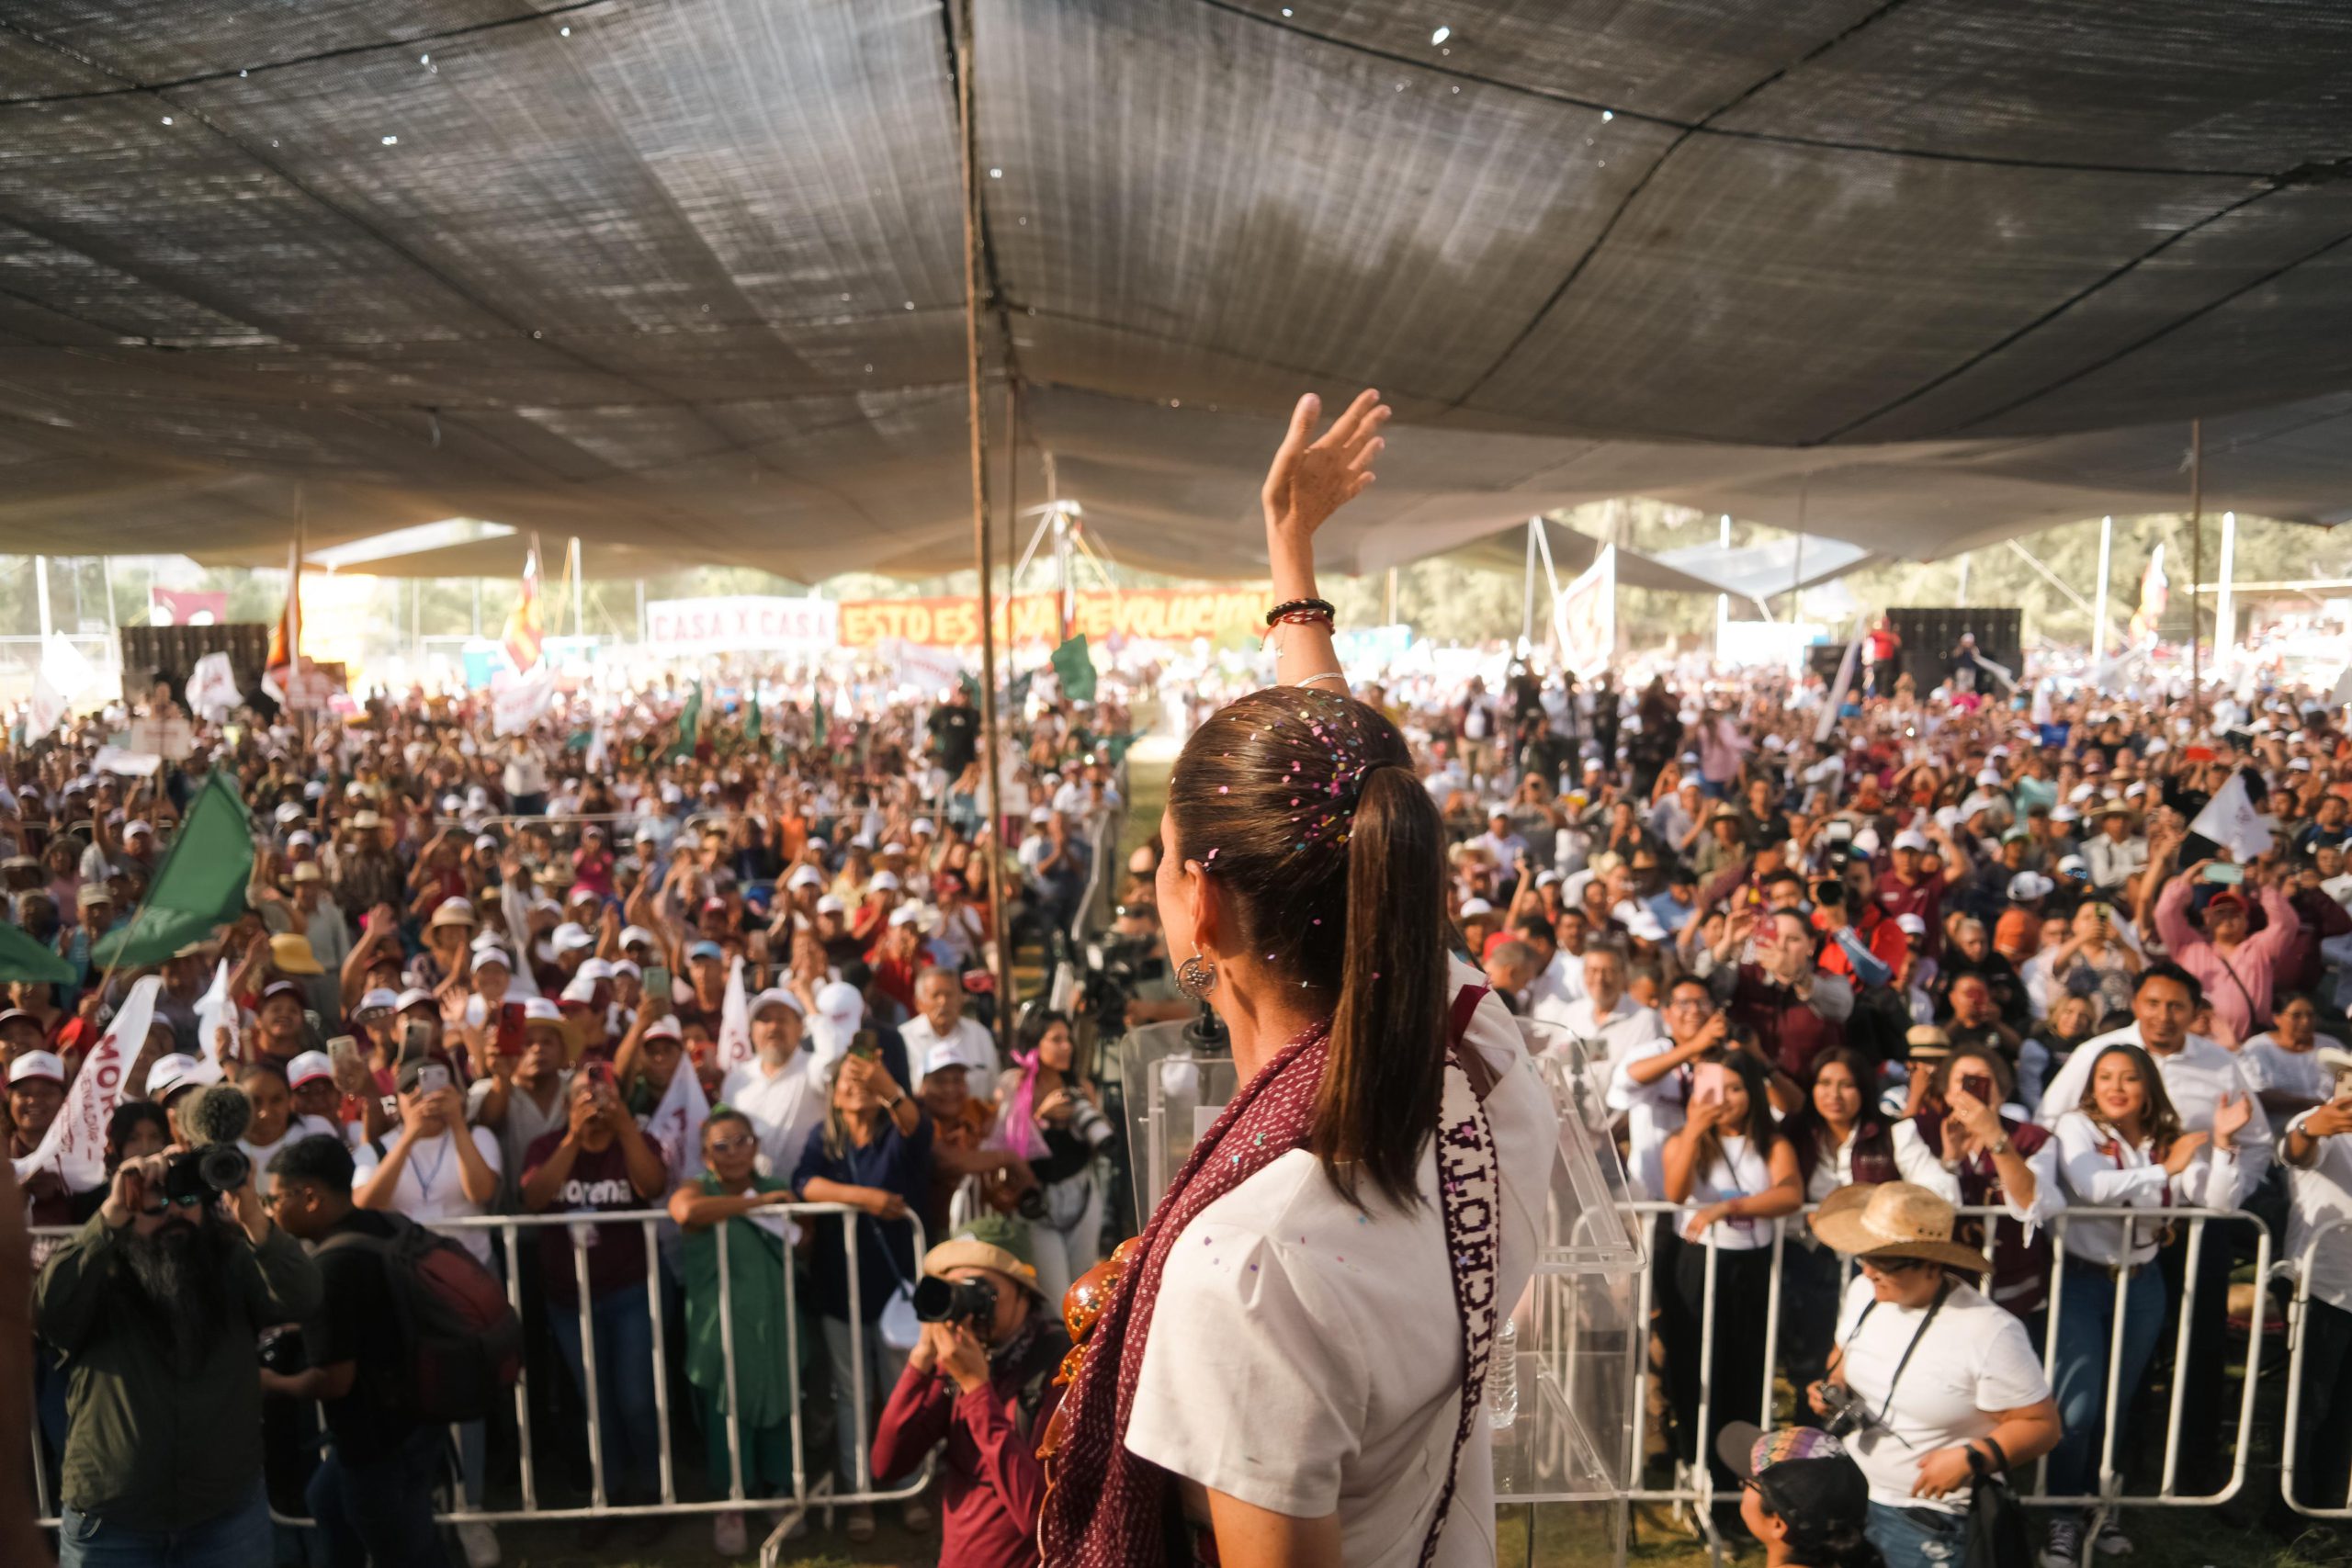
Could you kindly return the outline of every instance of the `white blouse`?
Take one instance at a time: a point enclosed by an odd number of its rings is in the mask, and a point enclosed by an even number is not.
[[[2231,1209],[2237,1206],[2244,1176],[2234,1151],[2217,1151],[2209,1145],[2179,1176],[2170,1175],[2143,1145],[2133,1145],[2079,1110],[2062,1116],[2055,1129],[2062,1175],[2071,1201],[2085,1206],[2162,1210],[2167,1207]],[[2104,1266],[2146,1263],[2156,1256],[2161,1222],[2072,1217],[2063,1231],[2067,1254]]]

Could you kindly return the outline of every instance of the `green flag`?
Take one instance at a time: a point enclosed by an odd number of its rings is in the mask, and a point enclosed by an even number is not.
[[[1095,699],[1096,671],[1089,652],[1086,636],[1081,633],[1064,643],[1054,651],[1050,660],[1065,695],[1076,702],[1091,703]]]
[[[245,907],[245,891],[253,870],[253,845],[247,811],[228,773],[217,768],[209,773],[204,786],[192,802],[145,898],[127,924],[92,945],[93,961],[109,966],[139,967],[161,963],[182,946],[209,937],[216,927],[235,918]]]
[[[828,716],[826,701],[820,692],[812,702],[811,734],[813,743],[821,750],[827,743]]]
[[[763,720],[759,696],[754,691],[750,698],[744,730],[745,739],[755,745],[761,740],[763,730]]]
[[[1024,707],[1028,700],[1034,681],[1034,671],[1023,673],[1012,679],[1007,690],[1008,707],[1017,710]]]
[[[959,687],[969,702],[975,705],[978,703],[981,694],[978,680],[969,671],[959,671],[958,680]]]
[[[673,760],[690,756],[697,745],[699,723],[703,699],[702,682],[696,680],[678,716],[678,739],[669,753]]]
[[[1136,731],[1105,738],[1104,749],[1108,764],[1114,768],[1121,762],[1134,744],[1141,737],[1142,731]]]
[[[79,978],[73,964],[16,926],[0,924],[0,980],[76,984]]]

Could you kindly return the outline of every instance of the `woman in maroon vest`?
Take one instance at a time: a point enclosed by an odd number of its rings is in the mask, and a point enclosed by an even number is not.
[[[2046,1223],[2065,1205],[2057,1171],[2055,1146],[2045,1129],[2001,1111],[2015,1091],[2011,1069],[2000,1054],[1962,1048],[1941,1064],[1913,1122],[1920,1140],[1958,1182],[1961,1206],[1999,1206],[2008,1211],[1996,1221],[1990,1298],[2023,1320],[2040,1343],[2052,1257]],[[1959,1235],[1973,1244],[1982,1244],[1982,1219],[1962,1220]]]

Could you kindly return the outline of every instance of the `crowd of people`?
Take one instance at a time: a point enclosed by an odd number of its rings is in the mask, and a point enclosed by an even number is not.
[[[8,755],[0,821],[9,923],[70,976],[15,979],[0,1025],[9,1152],[38,1229],[33,1392],[68,1562],[174,1542],[184,1562],[435,1562],[434,1487],[493,1508],[535,1457],[543,1494],[620,1506],[582,1528],[661,1534],[664,1453],[701,1462],[719,1551],[745,1551],[752,1513],[794,1495],[794,1416],[842,1493],[871,1496],[937,1460],[938,1485],[902,1506],[952,1562],[1147,1561],[1146,1539],[1326,1528],[1352,1561],[1491,1559],[1491,1491],[1470,1416],[1494,1326],[1400,1259],[1452,1254],[1509,1303],[1532,1267],[1519,1226],[1563,1113],[1618,1145],[1650,1253],[1662,1404],[1676,1460],[1713,1476],[1725,1515],[1792,1560],[1758,1423],[1773,1366],[1798,1390],[1799,1473],[1867,1494],[1838,1561],[1951,1562],[1980,1481],[2047,1460],[2044,1568],[2129,1549],[2116,1479],[2146,1480],[2131,1412],[2179,1401],[2187,1485],[2227,1476],[2238,1407],[2224,1391],[2233,1282],[2262,1230],[2292,1257],[2352,1211],[2352,1054],[2340,1043],[2352,961],[2352,747],[2304,694],[2100,696],[1883,678],[1849,690],[1767,673],[1590,686],[1514,663],[1500,681],[1342,688],[1307,541],[1378,448],[1379,412],[1360,401],[1318,442],[1306,410],[1268,488],[1280,684],[1204,713],[1142,850],[1119,857],[1126,709],[1034,699],[1017,712],[995,802],[968,693],[859,692],[818,716],[653,691],[631,707],[497,735],[487,702],[420,694],[314,727],[244,714],[146,776],[97,769],[102,722]],[[1057,959],[1091,892],[1157,976],[1125,1021],[1220,1013],[1245,1085],[1136,1239],[1116,1251],[1118,1117],[1089,1021],[996,991],[1001,942]],[[494,1403],[450,1427],[419,1409],[401,1282],[431,1268],[512,1285],[531,1416]],[[253,814],[246,909],[145,969],[107,962],[215,772]],[[2343,1506],[2351,1459],[2352,1231],[2322,1241],[2306,1314],[2296,1500]],[[1513,1216],[1498,1241],[1464,1239],[1458,1190],[1486,1183]],[[104,1110],[102,1177],[56,1154],[86,1105]],[[1420,1143],[1446,1117],[1446,1146],[1488,1153],[1444,1177]],[[498,1560],[490,1528],[458,1530],[471,1564]],[[1153,1476],[1198,1489],[1165,1519]]]

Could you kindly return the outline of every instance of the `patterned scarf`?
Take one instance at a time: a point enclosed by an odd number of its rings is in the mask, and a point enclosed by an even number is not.
[[[1129,1453],[1125,1442],[1160,1282],[1175,1242],[1201,1212],[1283,1155],[1307,1143],[1329,1053],[1328,1025],[1317,1023],[1291,1043],[1237,1094],[1197,1144],[1139,1239],[1137,1251],[1089,1337],[1090,1351],[1063,1401],[1068,1431],[1054,1460],[1039,1531],[1043,1561],[1051,1568],[1158,1568],[1167,1561],[1170,1479],[1166,1472]],[[1421,1562],[1430,1561],[1454,1490],[1455,1469],[1479,1405],[1494,1333],[1498,1175],[1491,1133],[1479,1096],[1458,1064],[1448,1061],[1439,1139],[1440,1186],[1467,1360],[1464,1400],[1445,1487],[1423,1546]],[[1465,987],[1456,999],[1451,1038],[1456,1043],[1484,987]]]

